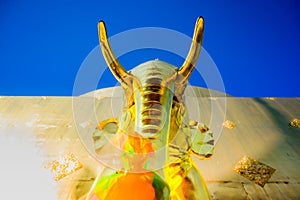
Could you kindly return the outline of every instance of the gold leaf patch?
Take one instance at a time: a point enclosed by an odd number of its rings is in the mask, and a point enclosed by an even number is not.
[[[300,119],[294,118],[296,119],[291,120],[291,123],[290,121],[289,125],[297,128],[300,128]]]
[[[271,177],[272,175],[275,171],[275,169],[254,159],[247,156],[243,156],[236,164],[233,170],[242,176],[255,183],[261,186],[262,188],[266,184]]]
[[[59,158],[60,159],[54,160],[52,161],[45,166],[45,168],[49,168],[53,175],[54,180],[57,181],[58,181],[64,177],[65,177],[69,175],[82,168],[83,166],[75,156],[73,153],[69,153],[64,156]]]
[[[232,128],[236,127],[236,124],[233,122],[229,120],[226,120],[223,124],[223,126],[229,129],[234,129]]]

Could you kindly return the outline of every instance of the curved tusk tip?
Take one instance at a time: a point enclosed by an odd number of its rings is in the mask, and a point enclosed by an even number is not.
[[[199,17],[198,18],[196,24],[201,24],[203,27],[204,22],[204,18],[201,16]]]
[[[107,40],[107,36],[105,22],[102,20],[98,22],[98,33],[100,41],[100,43],[106,40]]]
[[[105,29],[105,22],[102,20],[101,19],[98,23],[98,28],[103,28],[104,27]]]
[[[194,33],[194,37],[193,38],[197,37],[196,38],[198,39],[195,39],[199,42],[201,42],[197,40],[203,40],[200,38],[202,38],[204,27],[204,19],[202,16],[198,17],[195,27]]]
[[[199,16],[197,20],[197,22],[201,20],[201,21],[205,21],[204,20],[203,16]]]

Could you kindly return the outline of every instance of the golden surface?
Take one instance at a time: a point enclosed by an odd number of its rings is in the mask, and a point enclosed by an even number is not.
[[[90,94],[85,100],[89,98],[95,100],[95,106],[90,107],[82,102],[79,106],[80,118],[74,119],[72,104],[74,99],[78,99],[81,97],[0,97],[0,139],[1,149],[0,154],[1,160],[0,171],[1,199],[47,199],[72,200],[85,199],[84,195],[88,192],[98,174],[98,169],[103,167],[91,157],[79,139],[77,130],[89,134],[92,142],[92,135],[98,122],[119,115],[122,110],[122,99],[113,97],[122,97],[122,87],[116,88],[108,88],[95,91],[96,96]],[[217,108],[218,113],[226,112],[226,118],[239,123],[233,130],[223,128],[219,140],[217,137],[214,155],[210,160],[202,161],[195,159],[198,167],[201,171],[206,182],[211,199],[234,199],[238,200],[251,199],[300,199],[300,175],[299,170],[300,162],[299,158],[300,152],[300,129],[287,126],[293,118],[300,119],[300,98],[277,98],[273,101],[263,98],[240,98],[226,97],[226,111],[219,106]],[[276,171],[263,188],[237,174],[232,170],[237,161],[245,154],[273,167]],[[201,108],[201,118],[192,118],[206,124],[214,134],[217,133],[217,127],[222,127],[223,120],[211,120],[211,104],[220,105],[222,99],[217,92],[213,98],[204,95],[209,93],[203,88],[193,87],[185,91],[189,92],[192,88],[194,92],[186,93],[186,100],[198,98],[198,103]],[[74,153],[83,165],[83,168],[59,181],[54,181],[49,170],[44,168],[45,163],[54,160],[68,152]],[[196,115],[195,104],[187,104],[190,115]],[[93,119],[94,113],[88,109],[96,109],[97,120]],[[111,102],[115,105],[113,113],[110,108]],[[16,183],[21,186],[16,194]]]
[[[235,166],[233,170],[242,176],[259,185],[262,187],[266,184],[271,177],[272,175],[275,171],[275,169],[269,166],[254,159],[247,156],[243,156],[238,162]]]

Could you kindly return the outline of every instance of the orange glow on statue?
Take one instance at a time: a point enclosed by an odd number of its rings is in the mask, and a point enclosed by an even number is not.
[[[201,159],[206,159],[211,156],[214,147],[212,134],[206,126],[190,119],[185,104],[184,93],[189,77],[193,70],[199,57],[202,41],[204,26],[204,19],[200,16],[196,23],[194,34],[190,50],[183,65],[179,68],[165,62],[157,60],[147,62],[140,65],[130,71],[126,71],[114,55],[109,43],[104,22],[100,21],[98,26],[100,43],[103,55],[111,71],[123,88],[126,102],[122,115],[117,119],[110,119],[100,122],[98,127],[93,136],[94,142],[101,145],[95,146],[95,150],[99,155],[107,147],[106,153],[112,146],[119,150],[118,158],[122,166],[119,170],[106,168],[103,173],[98,176],[89,194],[87,199],[100,199],[104,200],[117,199],[172,199],[176,200],[189,199],[210,199],[205,183],[190,154],[194,154]],[[105,135],[113,135],[114,136],[105,138]],[[109,131],[112,125],[114,131]]]

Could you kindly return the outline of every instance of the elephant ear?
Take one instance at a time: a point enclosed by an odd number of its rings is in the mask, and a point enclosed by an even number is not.
[[[189,126],[191,134],[191,140],[190,149],[193,154],[200,159],[205,160],[205,159],[209,159],[213,154],[214,148],[214,141],[213,134],[209,129],[207,126],[202,123],[197,122],[191,120]]]
[[[101,148],[110,141],[117,131],[118,127],[117,120],[113,118],[99,122],[99,123],[97,127],[93,133],[92,137],[94,144],[94,149],[97,155],[99,151],[100,153]]]
[[[94,152],[93,154],[97,160],[106,165],[115,168],[120,168],[124,167],[120,160],[120,156],[122,155],[122,151],[120,147],[123,140],[124,141],[125,140],[124,135],[116,134],[118,129],[118,124],[116,119],[112,118],[111,119],[105,120],[99,123],[92,135],[92,138],[94,146]]]

